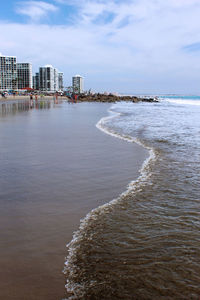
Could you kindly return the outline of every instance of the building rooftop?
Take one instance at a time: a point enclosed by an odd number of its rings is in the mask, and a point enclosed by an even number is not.
[[[16,59],[16,56],[2,55],[4,54],[0,53],[0,56],[5,57],[15,57]]]
[[[53,66],[49,64],[45,65],[44,67],[48,68],[46,67],[53,68]]]

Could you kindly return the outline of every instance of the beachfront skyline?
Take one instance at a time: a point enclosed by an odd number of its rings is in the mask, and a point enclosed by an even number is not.
[[[0,31],[0,52],[6,55],[16,55],[20,61],[29,61],[34,65],[33,73],[37,71],[38,67],[50,63],[64,71],[66,83],[70,82],[73,74],[80,73],[87,78],[86,89],[92,88],[97,91],[112,91],[128,93],[193,93],[200,94],[199,84],[200,76],[199,66],[200,62],[200,24],[199,20],[200,0],[168,0],[167,3],[161,0],[114,0],[110,1],[98,0],[84,0],[20,1],[10,0],[1,4]]]

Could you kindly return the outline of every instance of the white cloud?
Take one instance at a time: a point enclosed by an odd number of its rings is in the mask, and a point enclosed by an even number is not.
[[[170,0],[169,3],[175,6],[181,7],[188,6],[198,5],[200,4],[199,0]]]
[[[16,10],[17,13],[20,14],[28,16],[31,20],[36,21],[45,16],[50,12],[54,12],[58,10],[58,9],[55,5],[47,3],[48,2],[38,1],[26,1],[22,2],[19,2],[17,7]]]
[[[50,63],[65,73],[65,77],[69,85],[72,74],[81,73],[86,79],[86,86],[102,90],[106,89],[131,92],[137,90],[172,92],[181,92],[190,88],[190,92],[198,91],[200,78],[199,68],[200,62],[200,51],[189,52],[192,47],[187,47],[184,52],[184,46],[200,43],[200,25],[199,21],[200,9],[200,2],[193,0],[170,0],[166,2],[159,0],[139,0],[118,2],[112,1],[66,1],[67,4],[77,3],[78,7],[78,13],[75,17],[74,26],[69,25],[57,26],[29,24],[0,24],[0,49],[4,54],[15,55],[21,60],[32,61],[33,65],[38,67],[45,64]],[[105,11],[113,12],[116,17],[108,23],[96,23],[95,19]],[[44,10],[44,14],[50,10]]]

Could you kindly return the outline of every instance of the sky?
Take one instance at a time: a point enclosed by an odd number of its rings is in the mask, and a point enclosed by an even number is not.
[[[0,9],[0,53],[17,57],[17,62],[31,62],[33,66],[33,73],[37,72],[40,66],[51,64],[60,71],[64,73],[64,85],[69,87],[73,75],[79,74],[84,77],[85,89],[100,92],[108,91],[129,94],[200,94],[200,0],[60,0],[38,1],[22,1],[6,0],[1,2]]]

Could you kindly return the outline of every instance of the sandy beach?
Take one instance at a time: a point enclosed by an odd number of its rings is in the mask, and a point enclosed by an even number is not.
[[[66,244],[70,242],[74,231],[78,229],[80,223],[80,219],[93,209],[115,198],[126,189],[127,184],[138,177],[138,171],[148,154],[146,150],[139,146],[107,135],[95,127],[96,123],[105,116],[110,105],[98,103],[86,103],[70,104],[66,102],[59,102],[56,106],[54,102],[46,109],[34,109],[13,114],[11,110],[0,118],[1,126],[0,138],[3,142],[0,151],[1,172],[0,177],[0,222],[1,230],[0,237],[2,245],[0,251],[0,298],[6,300],[52,300],[65,298],[65,279],[62,272],[67,254]]]
[[[0,95],[0,101],[21,101],[21,100],[25,101],[30,100],[30,96],[29,95],[25,95],[21,96],[22,95],[15,95],[17,96],[9,95],[5,97],[7,98],[5,98]],[[38,100],[52,100],[56,97],[54,96],[42,96],[38,95]],[[58,96],[58,100],[68,100],[68,97],[64,96]],[[33,99],[34,101],[35,97],[33,94]]]

